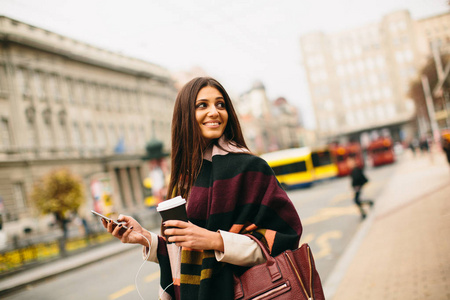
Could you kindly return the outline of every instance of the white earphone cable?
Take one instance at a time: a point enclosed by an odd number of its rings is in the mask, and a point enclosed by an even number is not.
[[[142,236],[146,241],[149,249],[144,261],[139,268],[136,274],[135,279],[135,287],[139,296],[141,300],[145,300],[141,294],[138,287],[138,282],[137,282],[139,274],[141,270],[145,264],[147,262],[150,255],[150,249],[151,245],[149,240],[143,235],[141,233],[135,232],[136,233]],[[161,298],[161,296],[165,293],[168,288],[174,284],[174,281],[170,284],[160,293],[159,298],[160,300]],[[181,251],[180,254],[181,256]]]
[[[145,264],[147,262],[150,255],[150,246],[151,248],[150,242],[145,236],[140,233],[135,232],[138,234],[142,236],[146,241],[148,245],[148,249],[149,249],[146,257],[144,261],[139,268],[136,274],[135,279],[135,286],[138,294],[141,299],[141,300],[145,300],[144,299],[141,294],[139,290],[137,281],[138,279],[139,274],[141,270]]]

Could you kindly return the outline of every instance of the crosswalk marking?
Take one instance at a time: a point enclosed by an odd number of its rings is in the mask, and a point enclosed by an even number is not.
[[[343,236],[341,231],[334,230],[334,231],[325,232],[325,233],[321,235],[316,239],[316,243],[319,249],[319,251],[314,255],[316,260],[326,256],[330,254],[332,249],[330,243],[328,242],[332,239],[339,239]]]
[[[146,282],[150,282],[159,278],[160,276],[160,272],[158,271],[156,272],[155,272],[151,274],[146,277],[145,277],[144,281]]]
[[[110,300],[118,299],[126,294],[131,292],[135,290],[135,286],[133,285],[129,285],[124,288],[112,294],[107,298]]]
[[[327,207],[320,210],[317,214],[302,220],[302,225],[304,226],[309,225],[327,220],[336,217],[346,215],[356,215],[359,213],[357,209],[356,205],[349,205],[351,206],[339,207]]]

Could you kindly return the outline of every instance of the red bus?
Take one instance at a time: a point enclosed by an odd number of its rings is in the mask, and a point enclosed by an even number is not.
[[[387,164],[395,163],[395,156],[393,148],[393,143],[390,138],[382,137],[375,140],[370,143],[367,149],[369,157],[371,160],[373,166],[379,166]]]
[[[350,142],[347,146],[348,151],[348,155],[349,157],[354,159],[356,163],[357,166],[361,168],[364,168],[365,163],[364,162],[364,158],[361,146],[358,142]]]
[[[330,145],[331,152],[335,158],[336,164],[338,168],[338,176],[341,177],[349,175],[351,170],[349,169],[348,159],[351,158],[355,159],[356,164],[361,168],[364,168],[364,159],[361,147],[359,143],[355,142],[351,142],[345,145],[340,145],[336,144]]]

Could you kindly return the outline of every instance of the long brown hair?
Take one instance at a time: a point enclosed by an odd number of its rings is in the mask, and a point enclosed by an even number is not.
[[[178,94],[175,103],[172,124],[172,143],[171,166],[171,173],[168,194],[169,198],[180,195],[186,199],[200,170],[203,159],[203,153],[207,146],[201,132],[201,130],[196,120],[195,107],[196,98],[200,90],[207,86],[216,88],[223,95],[228,116],[228,121],[223,134],[228,141],[238,147],[248,149],[244,139],[237,115],[235,111],[229,96],[221,84],[215,79],[208,77],[198,77],[185,84]],[[211,142],[218,145],[218,139]]]

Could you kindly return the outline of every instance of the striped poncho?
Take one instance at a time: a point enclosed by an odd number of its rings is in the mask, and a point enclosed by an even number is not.
[[[226,152],[216,146],[212,147],[205,155],[200,173],[191,191],[187,207],[187,214],[190,222],[196,225],[212,231],[223,230],[235,233],[249,233],[262,240],[270,249],[271,255],[275,256],[287,249],[297,249],[302,229],[298,215],[292,203],[285,192],[280,186],[272,170],[265,161],[258,157],[238,150],[225,143]],[[218,299],[234,299],[233,282],[233,272],[240,274],[247,268],[219,262],[215,258],[214,251],[201,251],[183,248],[180,253],[174,253],[174,244],[167,245],[162,237],[159,237],[157,255],[161,270],[161,288],[167,288],[161,299],[203,300]],[[181,267],[174,262],[174,255],[181,261]],[[172,254],[169,260],[169,254],[172,250]]]

